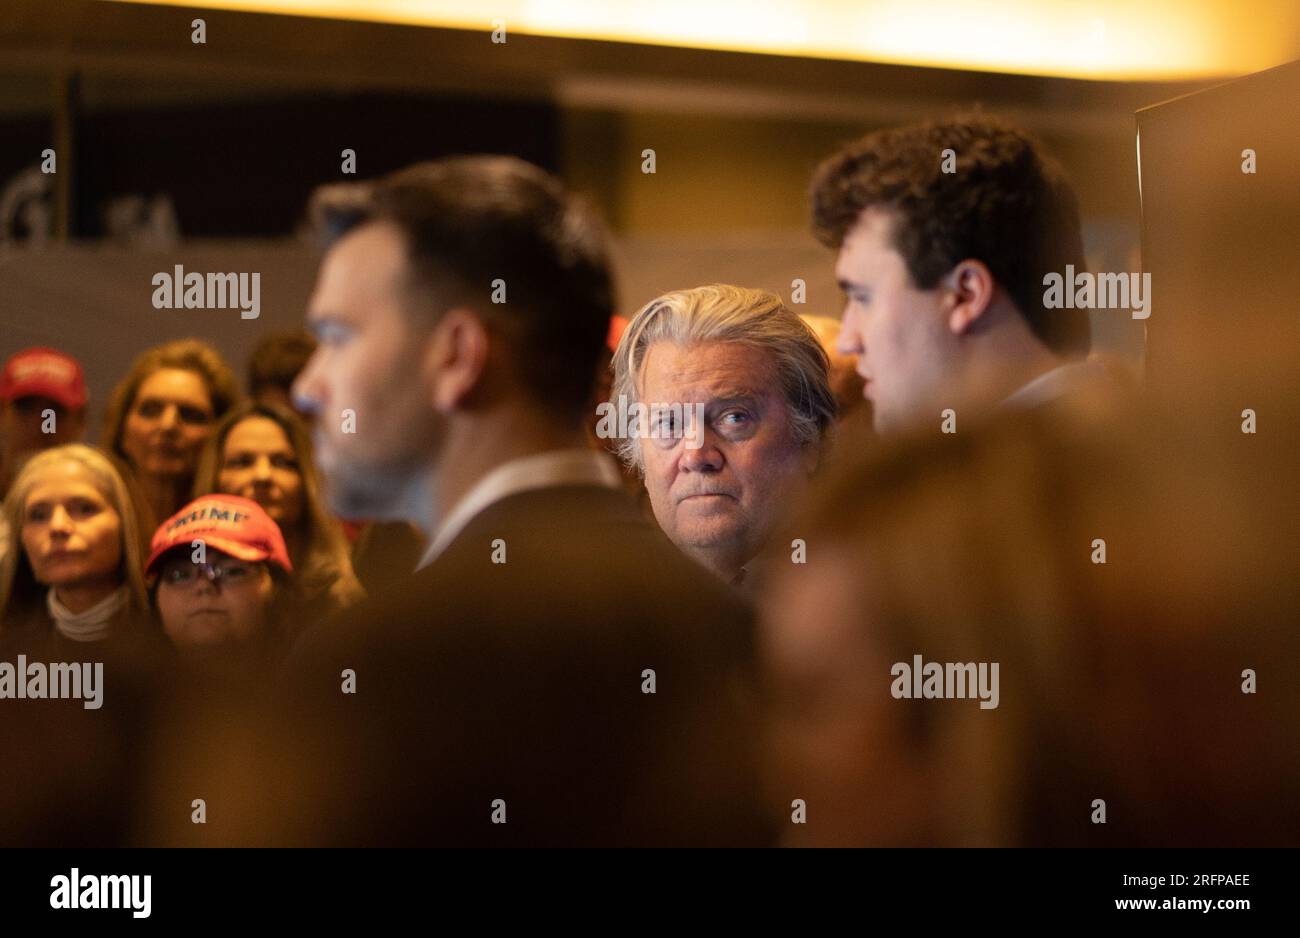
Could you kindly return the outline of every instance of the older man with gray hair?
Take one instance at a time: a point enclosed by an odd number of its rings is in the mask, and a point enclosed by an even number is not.
[[[727,285],[712,285],[662,295],[648,303],[630,320],[614,357],[613,399],[649,415],[618,441],[621,458],[641,472],[657,522],[673,543],[686,554],[734,586],[752,587],[752,565],[766,546],[784,510],[803,489],[821,459],[823,444],[837,412],[828,381],[828,359],[812,330],[773,293]]]

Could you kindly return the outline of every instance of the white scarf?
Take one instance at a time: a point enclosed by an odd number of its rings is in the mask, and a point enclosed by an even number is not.
[[[67,639],[79,642],[91,642],[106,639],[110,634],[112,617],[127,603],[128,589],[124,584],[97,604],[80,613],[72,613],[58,600],[52,587],[47,594],[47,607],[57,631]]]

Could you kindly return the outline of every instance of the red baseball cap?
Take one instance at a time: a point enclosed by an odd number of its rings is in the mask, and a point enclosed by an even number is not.
[[[11,401],[24,397],[35,396],[47,397],[69,408],[83,407],[88,400],[84,376],[80,363],[70,356],[51,348],[34,347],[19,352],[9,358],[0,374],[0,400]]]
[[[238,559],[251,562],[267,561],[290,573],[292,569],[284,539],[278,526],[255,501],[234,495],[214,494],[195,499],[159,527],[152,538],[150,556],[145,567],[145,575],[152,575],[161,557],[175,547],[189,547],[195,539]]]

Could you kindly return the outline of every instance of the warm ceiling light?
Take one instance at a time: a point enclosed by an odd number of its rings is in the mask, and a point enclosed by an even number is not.
[[[1105,79],[1200,79],[1244,74],[1300,58],[1300,4],[1292,0],[1261,0],[1246,6],[1235,0],[919,0],[509,0],[203,0],[115,0],[121,2],[150,3],[491,31],[498,20],[514,33],[1066,77]]]

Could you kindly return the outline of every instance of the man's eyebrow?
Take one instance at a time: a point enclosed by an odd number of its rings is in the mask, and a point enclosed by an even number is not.
[[[731,391],[712,397],[707,404],[711,407],[723,407],[738,404],[755,404],[761,398],[759,394],[749,391],[740,390],[738,391]]]
[[[842,292],[849,292],[853,290],[864,290],[868,288],[864,285],[845,279],[837,279],[837,283]]]

